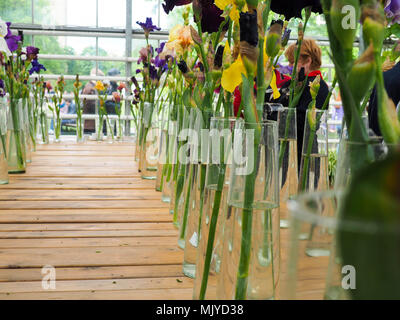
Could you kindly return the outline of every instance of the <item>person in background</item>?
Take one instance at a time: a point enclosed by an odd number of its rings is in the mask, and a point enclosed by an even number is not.
[[[62,113],[67,114],[76,114],[76,107],[74,103],[70,99],[66,99],[65,101],[65,105],[64,110],[61,111]],[[77,123],[76,122],[76,120],[72,119],[65,119],[67,120],[62,120],[62,125],[73,124]]]
[[[106,104],[106,110],[109,115],[115,115],[116,113],[115,107],[115,103],[112,101],[107,101]],[[110,81],[110,85],[107,89],[107,93],[110,97],[114,92],[117,92],[118,86],[117,82],[113,81]],[[115,68],[113,68],[108,71],[107,76],[114,77],[118,76],[121,74],[119,70]]]
[[[297,133],[298,155],[298,168],[300,169],[303,146],[303,140],[305,124],[306,113],[312,100],[309,84],[315,80],[317,76],[321,76],[320,89],[316,99],[316,108],[321,109],[329,94],[329,88],[326,82],[324,81],[323,76],[320,70],[322,63],[322,51],[314,39],[304,39],[301,49],[297,69],[298,76],[303,68],[304,75],[308,75],[308,83],[296,107],[297,119]],[[281,103],[282,105],[287,107],[289,104],[289,91],[291,80],[289,78],[280,89],[282,95],[279,99],[271,101],[275,103]],[[294,64],[294,55],[297,44],[293,44],[287,48],[285,54],[290,64]]]
[[[385,72],[384,73],[384,77],[385,87],[389,98],[393,100],[395,106],[398,106],[400,102],[400,62],[398,62],[393,68]],[[371,128],[375,134],[380,137],[382,135],[379,124],[378,114],[377,91],[375,86],[371,97],[368,109],[370,130]]]
[[[83,105],[83,114],[95,114],[96,112],[96,100],[86,100],[84,104]],[[94,80],[90,80],[85,86],[82,91],[83,96],[84,95],[96,95],[97,93],[95,89],[96,81]],[[84,123],[84,132],[87,133],[95,133],[96,128],[95,127],[95,120],[85,120]],[[96,67],[91,70],[90,76],[104,76],[104,73],[100,70],[96,71]]]

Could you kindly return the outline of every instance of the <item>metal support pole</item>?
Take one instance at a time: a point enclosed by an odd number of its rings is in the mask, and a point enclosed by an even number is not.
[[[126,46],[125,55],[127,58],[132,56],[132,0],[126,0],[126,27],[125,31],[126,35]],[[132,62],[128,61],[126,63],[126,77],[129,78],[132,76]],[[125,124],[125,135],[130,137],[130,132],[131,126],[128,120]],[[126,100],[125,103],[125,115],[130,115],[130,106],[129,108],[130,101]],[[131,96],[131,90],[130,86],[127,86],[127,96]]]

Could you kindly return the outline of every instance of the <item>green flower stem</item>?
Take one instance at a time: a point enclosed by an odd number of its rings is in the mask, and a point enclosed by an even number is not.
[[[174,209],[173,222],[176,226],[178,222],[178,208],[180,197],[182,193],[184,185],[185,174],[186,170],[186,165],[180,164],[179,167],[179,173],[176,181],[175,192],[175,200]]]
[[[204,268],[202,278],[199,300],[204,300],[205,298],[207,288],[210,266],[211,265],[212,253],[214,245],[216,229],[218,221],[222,195],[225,179],[226,165],[222,163],[219,168],[219,172],[217,188],[215,192],[215,196],[214,200],[209,232],[205,259],[204,264]]]
[[[22,143],[20,133],[21,133],[20,124],[19,114],[17,104],[19,103],[15,103],[15,100],[13,104],[12,102],[10,107],[12,114],[12,118],[14,133],[16,147],[17,157],[17,161],[18,167],[22,169],[24,166],[24,157],[22,149]]]
[[[246,177],[245,186],[244,206],[242,212],[242,234],[239,265],[237,276],[237,279],[235,297],[236,300],[245,300],[247,295],[248,278],[249,272],[251,251],[253,215],[253,208],[255,192],[255,184],[257,172],[255,168],[254,168],[253,172]],[[254,158],[256,164],[258,144],[255,144]]]
[[[41,131],[42,135],[42,142],[45,143],[46,143],[46,138],[48,134],[45,129],[47,128],[46,122],[47,120],[47,114],[42,110],[40,114]]]
[[[206,181],[206,174],[207,166],[204,164],[200,164],[200,185],[198,186],[200,189],[200,200],[199,217],[198,230],[198,234],[200,234],[201,230],[201,226],[203,214],[204,204],[204,193]]]
[[[312,150],[313,141],[314,141],[316,134],[316,128],[314,127],[315,128],[310,128],[311,132],[309,137],[307,147],[307,151],[305,155],[304,156],[304,165],[302,173],[302,178],[299,187],[299,192],[301,192],[306,191],[307,179],[308,176],[307,173],[309,169],[309,163]],[[331,98],[337,84],[337,79],[335,76],[334,82],[333,80],[332,86],[321,110],[326,111],[329,105],[329,102]],[[323,113],[322,113],[317,117],[316,122],[316,124],[319,124],[321,119],[323,115]],[[308,121],[307,117],[305,121]]]
[[[1,138],[2,142],[3,150],[5,157],[6,158],[7,158],[7,154],[6,141],[6,136],[2,134],[1,133]]]
[[[188,184],[188,188],[186,194],[184,210],[184,212],[182,220],[182,224],[180,232],[180,239],[184,240],[185,236],[186,228],[187,224],[189,208],[191,194],[194,177],[193,176],[194,164],[190,164],[189,169],[189,173],[188,180],[189,178]]]

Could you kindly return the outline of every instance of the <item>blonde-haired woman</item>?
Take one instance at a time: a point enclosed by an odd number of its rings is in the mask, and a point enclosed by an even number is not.
[[[306,76],[308,75],[308,82],[311,83],[319,75],[321,79],[320,88],[316,101],[316,107],[320,110],[323,106],[325,101],[329,94],[329,88],[326,82],[324,81],[323,76],[320,70],[322,63],[322,51],[314,39],[304,39],[301,48],[297,69],[297,73],[300,78],[300,81],[304,81]],[[297,128],[298,150],[298,165],[300,170],[302,149],[303,147],[303,140],[306,112],[312,100],[311,94],[308,85],[307,85],[296,108],[297,116]],[[287,81],[281,89],[282,95],[280,99],[274,102],[282,103],[284,106],[288,106],[289,102],[288,94],[291,81]],[[293,44],[287,48],[285,55],[288,60],[290,65],[294,65],[295,58],[294,56],[297,48],[297,44]]]

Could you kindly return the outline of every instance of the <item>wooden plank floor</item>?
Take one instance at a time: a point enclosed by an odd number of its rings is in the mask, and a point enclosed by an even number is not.
[[[9,186],[0,186],[0,299],[192,299],[193,281],[183,276],[182,270],[183,252],[177,247],[178,231],[173,227],[167,204],[162,203],[161,194],[154,191],[154,181],[141,181],[134,159],[134,145],[130,142],[115,144],[89,142],[83,145],[76,145],[73,141],[45,146],[39,146],[25,175],[11,175]],[[42,266],[53,265],[56,269],[56,290],[42,290]]]

